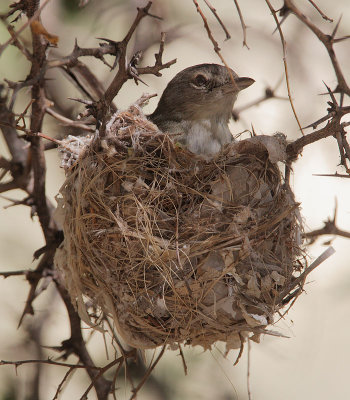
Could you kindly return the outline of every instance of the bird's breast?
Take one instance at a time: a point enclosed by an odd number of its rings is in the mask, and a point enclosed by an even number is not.
[[[223,122],[215,120],[207,120],[203,120],[189,121],[183,125],[185,135],[184,135],[181,140],[190,151],[196,154],[211,156],[219,152],[224,145],[232,141],[232,135],[228,127],[227,122]]]

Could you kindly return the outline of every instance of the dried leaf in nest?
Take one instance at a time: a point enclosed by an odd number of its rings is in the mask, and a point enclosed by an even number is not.
[[[62,217],[65,239],[56,256],[56,264],[62,273],[70,295],[82,318],[88,323],[92,323],[84,302],[84,296],[113,317],[119,333],[128,344],[140,348],[153,348],[160,345],[182,343],[210,348],[215,341],[225,341],[228,349],[240,347],[242,340],[252,334],[257,342],[260,333],[275,333],[266,329],[273,321],[274,314],[282,308],[300,282],[296,277],[302,272],[300,234],[301,230],[298,207],[288,186],[284,184],[276,162],[284,155],[281,137],[273,138],[263,136],[228,145],[212,162],[205,161],[177,145],[176,140],[161,132],[145,118],[138,104],[125,111],[114,114],[107,126],[107,135],[103,138],[87,138],[83,150],[73,166],[71,162],[66,165],[66,180],[60,191],[59,207]]]

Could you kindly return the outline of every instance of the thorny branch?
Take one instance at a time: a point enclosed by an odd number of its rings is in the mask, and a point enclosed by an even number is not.
[[[138,8],[138,12],[136,17],[125,37],[121,42],[118,42],[119,55],[118,64],[118,72],[105,92],[103,96],[100,101],[106,116],[106,108],[108,108],[124,83],[131,78],[129,70],[129,64],[126,62],[127,58],[127,46],[140,21],[149,14],[149,10],[153,2],[149,2],[144,8]],[[173,60],[163,65],[161,59],[164,46],[164,35],[162,39],[159,52],[159,58],[156,57],[155,69],[151,71],[151,67],[143,73],[158,73],[161,69],[169,67],[177,61]],[[103,136],[103,132],[99,133]]]
[[[304,25],[308,27],[325,47],[327,51],[337,78],[338,84],[334,91],[336,93],[342,93],[346,94],[350,97],[350,89],[346,81],[343,73],[336,56],[334,49],[334,43],[347,39],[347,37],[338,39],[335,38],[340,22],[338,22],[331,35],[326,34],[321,31],[316,25],[312,23],[310,19],[301,12],[294,4],[292,0],[285,0],[282,8],[280,11],[280,16],[286,15],[290,13],[295,15]]]

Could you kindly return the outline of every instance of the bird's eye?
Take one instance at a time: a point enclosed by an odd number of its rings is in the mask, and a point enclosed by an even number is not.
[[[194,79],[194,84],[197,86],[203,86],[207,83],[207,79],[204,75],[200,74],[198,74]]]

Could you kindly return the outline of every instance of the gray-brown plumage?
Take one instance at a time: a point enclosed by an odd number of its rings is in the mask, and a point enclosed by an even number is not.
[[[255,80],[245,77],[240,77],[232,70],[218,64],[200,64],[185,69],[177,74],[168,84],[163,93],[156,109],[149,117],[163,132],[182,134],[177,140],[194,153],[209,157],[220,151],[222,146],[232,141],[232,135],[227,124],[232,115],[232,110],[239,91],[249,87]]]

